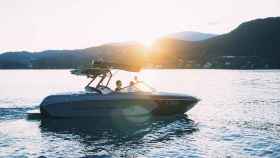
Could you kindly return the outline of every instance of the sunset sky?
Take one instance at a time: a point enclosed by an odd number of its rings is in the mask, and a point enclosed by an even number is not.
[[[0,52],[24,50],[33,51],[39,51],[47,49],[72,49],[89,47],[109,42],[134,41],[138,41],[142,42],[149,41],[157,37],[171,33],[191,30],[195,31],[211,33],[224,33],[230,31],[242,22],[258,18],[263,18],[273,16],[280,16],[280,0],[0,0]]]

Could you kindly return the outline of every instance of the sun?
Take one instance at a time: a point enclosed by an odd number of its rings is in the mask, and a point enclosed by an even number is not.
[[[155,41],[155,39],[150,38],[152,39],[147,39],[139,41],[144,45],[145,48],[151,48],[153,45]]]

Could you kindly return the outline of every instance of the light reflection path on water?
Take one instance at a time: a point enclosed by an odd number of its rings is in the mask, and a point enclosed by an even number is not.
[[[203,100],[188,113],[188,118],[183,118],[154,120],[149,117],[138,121],[128,120],[110,121],[90,120],[76,121],[70,120],[26,120],[26,112],[37,107],[43,98],[52,93],[83,90],[84,85],[88,82],[87,78],[70,75],[69,70],[11,70],[0,71],[0,157],[14,157],[18,156],[35,157],[41,156],[52,157],[82,157],[92,155],[109,156],[125,156],[126,153],[138,156],[153,157],[270,157],[280,157],[280,97],[280,70],[263,71],[213,70],[145,70],[138,74],[131,74],[121,71],[117,73],[114,79],[122,79],[126,85],[136,75],[160,91],[165,91],[190,94],[198,97]]]

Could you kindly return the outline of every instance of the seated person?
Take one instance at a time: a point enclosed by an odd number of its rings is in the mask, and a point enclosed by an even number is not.
[[[134,81],[130,81],[129,86],[132,86],[136,83]]]
[[[135,84],[134,81],[130,81],[127,91],[129,92],[133,92],[134,90],[133,84],[134,85]]]
[[[121,80],[117,80],[116,82],[116,86],[115,91],[118,92],[122,89],[122,84]]]

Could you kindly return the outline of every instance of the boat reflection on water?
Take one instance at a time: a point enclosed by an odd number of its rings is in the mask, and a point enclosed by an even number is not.
[[[87,147],[84,149],[87,153],[91,153],[94,155],[104,151],[110,156],[116,154],[115,151],[119,151],[118,156],[123,156],[127,151],[131,151],[135,152],[136,149],[138,155],[142,147],[149,146],[148,144],[153,143],[162,143],[171,140],[175,137],[180,137],[187,134],[190,134],[198,130],[195,122],[190,119],[185,115],[181,115],[174,117],[160,117],[146,118],[148,117],[140,118],[133,118],[103,119],[97,119],[91,118],[81,119],[65,119],[43,118],[40,126],[41,132],[53,135],[60,135],[60,138],[69,139],[76,141],[85,145]]]

